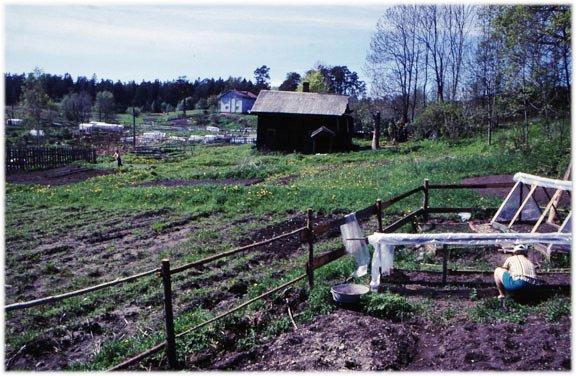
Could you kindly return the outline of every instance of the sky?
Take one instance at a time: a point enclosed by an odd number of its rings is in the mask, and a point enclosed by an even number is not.
[[[49,74],[93,77],[124,81],[170,81],[186,75],[187,79],[241,77],[254,81],[254,70],[263,65],[270,67],[271,85],[278,86],[290,71],[302,74],[320,63],[331,66],[344,65],[359,74],[361,79],[368,82],[364,69],[367,51],[378,20],[386,8],[385,2],[335,2],[306,4],[299,1],[294,4],[266,5],[271,3],[176,2],[160,3],[131,1],[117,2],[85,2],[47,3],[7,0],[4,6],[4,72],[17,74],[31,72],[37,67]]]

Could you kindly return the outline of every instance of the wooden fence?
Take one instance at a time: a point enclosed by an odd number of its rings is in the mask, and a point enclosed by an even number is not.
[[[346,254],[343,247],[314,256],[314,242],[318,236],[327,233],[331,233],[347,221],[344,217],[319,224],[313,225],[312,209],[307,210],[307,224],[290,232],[262,241],[221,253],[171,269],[169,260],[164,258],[160,267],[146,272],[68,293],[27,302],[15,303],[4,307],[5,312],[41,305],[84,294],[123,283],[130,282],[140,278],[156,275],[162,278],[164,295],[165,325],[165,336],[166,340],[150,349],[131,358],[109,369],[110,371],[123,369],[139,361],[164,349],[166,353],[169,369],[178,369],[176,340],[190,333],[200,329],[247,306],[306,278],[311,288],[314,284],[314,270],[340,258]],[[241,252],[247,252],[257,247],[286,238],[292,236],[299,236],[301,242],[308,244],[308,259],[303,268],[305,272],[297,277],[204,322],[177,334],[174,333],[174,317],[172,303],[172,293],[171,276]],[[377,219],[377,232],[393,232],[403,226],[412,222],[416,216],[425,216],[429,213],[449,213],[465,211],[474,212],[497,209],[459,208],[429,208],[429,194],[431,189],[471,189],[512,187],[513,183],[441,185],[429,185],[426,179],[423,185],[401,195],[386,201],[377,200],[376,203],[356,212],[356,217],[359,221],[366,220],[375,215]],[[382,211],[400,201],[422,191],[422,207],[398,220],[383,227]],[[443,282],[445,282],[447,265],[445,257],[443,263]]]
[[[7,174],[19,171],[28,171],[55,168],[65,166],[75,161],[83,160],[92,163],[96,163],[96,153],[95,149],[89,148],[53,147],[27,146],[16,146],[8,145],[6,148],[6,157],[5,161]]]

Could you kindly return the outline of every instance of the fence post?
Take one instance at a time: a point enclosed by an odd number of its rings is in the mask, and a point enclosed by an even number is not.
[[[381,199],[377,199],[376,204],[376,211],[377,219],[378,223],[377,232],[381,233],[383,232],[382,221],[382,201]]]
[[[171,282],[170,265],[169,259],[162,259],[162,276],[164,288],[165,325],[166,333],[166,352],[169,369],[177,369],[177,363],[175,339],[173,315]]]
[[[307,230],[308,252],[308,261],[306,270],[308,275],[308,279],[310,288],[312,289],[314,285],[313,257],[313,232],[312,213],[312,209],[308,207],[307,212]]]
[[[447,281],[447,269],[448,263],[449,251],[447,245],[443,245],[442,254],[443,259],[442,260],[442,284],[445,285]]]
[[[427,220],[428,218],[429,198],[429,179],[424,179],[423,188],[423,203],[424,215],[424,219]]]

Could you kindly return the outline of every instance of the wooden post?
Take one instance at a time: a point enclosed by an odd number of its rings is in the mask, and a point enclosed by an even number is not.
[[[381,199],[377,199],[376,204],[378,227],[377,232],[381,233],[383,232],[382,221],[382,201]]]
[[[135,150],[136,146],[136,118],[134,104],[132,107],[132,122],[133,140],[133,150]]]
[[[372,114],[374,123],[373,130],[373,135],[371,147],[373,151],[379,149],[380,137],[380,125],[381,115],[379,111],[377,112]]]
[[[443,245],[442,252],[443,259],[442,264],[442,284],[444,284],[445,285],[447,281],[447,274],[448,254],[448,250],[447,245]]]
[[[424,179],[423,188],[423,203],[424,215],[424,219],[427,220],[428,218],[429,197],[429,179]]]
[[[308,207],[307,212],[307,230],[308,252],[308,261],[306,269],[308,276],[309,285],[311,289],[314,287],[314,281],[313,258],[313,232],[312,213],[312,209]]]
[[[171,369],[177,369],[177,362],[175,338],[173,317],[172,296],[171,286],[170,263],[168,259],[162,259],[162,276],[164,288],[165,325],[166,333],[166,354],[168,361],[168,367]]]
[[[551,200],[553,209],[550,213],[547,220],[548,223],[553,223],[557,213],[556,207],[558,206],[561,197],[563,192],[562,190],[557,190],[554,194]],[[567,168],[563,177],[563,180],[569,180],[571,175],[572,167],[572,162],[571,160]]]

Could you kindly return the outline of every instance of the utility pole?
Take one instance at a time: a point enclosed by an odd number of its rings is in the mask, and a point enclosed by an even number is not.
[[[132,107],[132,119],[133,137],[133,149],[135,152],[136,146],[136,124],[135,120],[136,116],[135,113],[135,109],[133,105]]]

